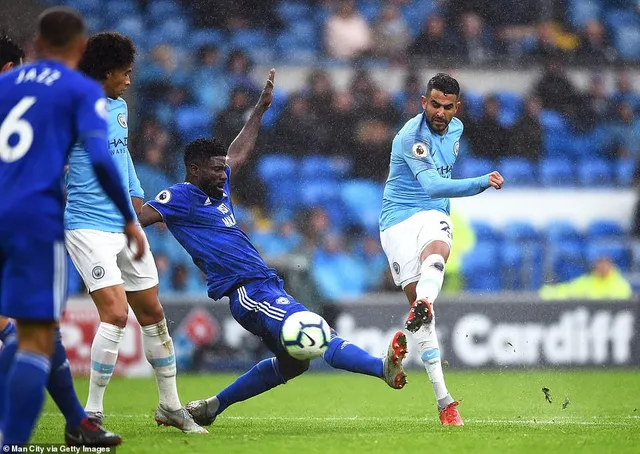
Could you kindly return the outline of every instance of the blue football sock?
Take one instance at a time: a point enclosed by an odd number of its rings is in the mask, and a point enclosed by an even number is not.
[[[238,378],[230,385],[224,389],[216,396],[220,404],[216,414],[220,414],[229,406],[233,404],[250,398],[260,394],[286,382],[282,376],[279,370],[278,362],[276,358],[270,358],[260,362],[247,372]]]
[[[25,445],[29,440],[44,402],[45,394],[45,388],[50,372],[50,359],[45,356],[30,352],[19,350],[15,356],[9,375],[6,388],[7,395],[3,420],[0,423],[0,431],[3,433],[3,445]]]
[[[54,348],[54,352],[51,358],[51,372],[48,380],[47,389],[52,398],[64,416],[67,428],[73,428],[79,425],[82,419],[86,417],[85,411],[78,399],[74,388],[73,381],[65,349],[62,343],[59,329],[56,329],[56,340]]]
[[[359,347],[335,335],[331,340],[327,349],[323,356],[324,360],[330,365],[335,368],[377,377],[383,377],[383,362],[382,358],[375,357]]]
[[[5,337],[3,349],[0,352],[0,420],[1,422],[4,414],[7,393],[7,379],[16,353],[18,348],[17,339],[15,335]]]
[[[6,344],[9,337],[9,336],[14,337],[15,337],[16,329],[15,324],[11,321],[9,321],[9,323],[4,329],[0,331],[0,341],[1,341]]]

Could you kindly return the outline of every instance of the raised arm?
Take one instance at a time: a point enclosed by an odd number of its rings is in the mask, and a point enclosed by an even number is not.
[[[271,69],[267,80],[259,99],[250,116],[241,131],[229,147],[227,163],[233,172],[244,164],[255,147],[255,144],[264,113],[269,109],[273,99],[273,94],[275,74],[275,69]]]

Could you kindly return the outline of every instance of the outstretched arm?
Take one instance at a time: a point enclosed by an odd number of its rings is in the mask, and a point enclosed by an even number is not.
[[[501,175],[496,171],[484,176],[464,179],[449,179],[441,177],[435,169],[430,169],[418,173],[417,178],[423,188],[430,198],[452,198],[472,196],[480,193],[490,187],[500,190],[504,181]]]
[[[145,227],[154,224],[158,222],[163,222],[162,217],[158,211],[146,203],[142,208],[138,216],[139,221],[142,227]]]
[[[273,99],[273,94],[275,74],[275,69],[271,69],[267,81],[258,101],[249,118],[241,131],[229,147],[227,163],[233,172],[244,164],[253,150],[255,145],[263,115],[267,111],[271,104]]]

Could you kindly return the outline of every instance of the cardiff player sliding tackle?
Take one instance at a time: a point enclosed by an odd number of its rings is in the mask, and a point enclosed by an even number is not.
[[[276,70],[272,69],[256,107],[242,130],[227,150],[217,139],[199,139],[187,145],[185,151],[186,183],[177,184],[159,194],[156,199],[145,204],[138,218],[143,226],[164,222],[172,234],[192,257],[195,264],[207,277],[209,297],[217,301],[224,296],[229,297],[232,316],[248,331],[261,338],[275,356],[259,363],[218,394],[208,399],[191,402],[186,407],[199,425],[209,425],[229,406],[262,393],[302,374],[309,368],[310,359],[297,359],[291,356],[281,342],[281,331],[288,317],[309,311],[284,290],[283,282],[273,269],[267,266],[244,232],[237,226],[230,196],[230,173],[244,163],[254,147],[262,117],[271,104]],[[384,358],[373,357],[362,349],[344,340],[333,331],[323,357],[332,367],[381,378],[392,388],[401,389],[407,383],[401,360],[406,356],[406,336],[400,331],[396,333]]]
[[[457,409],[458,404],[450,395],[445,385],[432,305],[439,293],[443,282],[445,265],[451,249],[453,233],[449,217],[450,205],[449,198],[477,195],[490,187],[501,189],[505,179],[497,172],[475,178],[451,180],[451,171],[457,157],[463,128],[462,122],[454,116],[459,105],[460,86],[450,75],[439,73],[428,82],[426,93],[421,98],[424,111],[407,122],[393,140],[389,175],[385,185],[380,223],[381,243],[389,262],[396,285],[401,286],[409,301],[411,308],[405,327],[413,334],[436,396],[440,419],[443,425],[464,425]]]

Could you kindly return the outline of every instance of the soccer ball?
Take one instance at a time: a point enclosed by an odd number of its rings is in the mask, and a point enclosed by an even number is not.
[[[316,358],[322,355],[327,349],[330,339],[331,333],[330,328],[326,321],[318,314],[308,311],[302,311],[290,315],[284,322],[281,333],[281,343],[286,349],[289,355],[298,360],[308,360]]]

